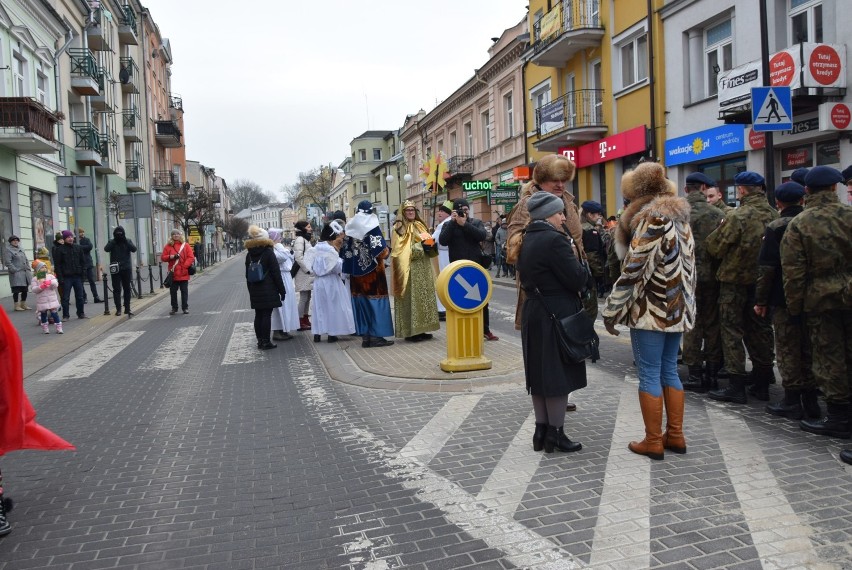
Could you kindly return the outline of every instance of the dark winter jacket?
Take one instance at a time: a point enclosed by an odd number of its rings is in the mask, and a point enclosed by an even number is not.
[[[84,253],[85,265],[86,269],[90,268],[94,266],[93,259],[91,253],[93,249],[93,244],[91,240],[87,237],[83,237],[78,239],[78,244],[82,249]]]
[[[461,260],[468,260],[481,262],[483,253],[479,243],[486,239],[487,233],[481,220],[469,217],[464,226],[449,220],[444,223],[439,240],[440,244],[448,247],[449,257],[450,262]]]
[[[247,252],[245,264],[247,271],[250,263],[259,261],[263,266],[265,277],[262,282],[247,284],[252,309],[268,309],[280,307],[286,293],[279,266],[273,250],[274,242],[266,238],[246,240],[245,245]]]
[[[781,263],[780,244],[789,223],[792,219],[803,211],[803,207],[799,205],[791,205],[780,212],[780,218],[772,221],[767,226],[759,254],[759,274],[756,286],[755,304],[765,306],[786,307],[783,285]]]
[[[66,277],[83,276],[85,272],[85,258],[83,250],[78,244],[64,244],[54,249],[54,266],[55,274],[60,280]]]
[[[586,386],[586,374],[585,363],[575,363],[565,364],[560,358],[560,353],[553,327],[553,322],[538,295],[534,292],[536,288],[540,291],[548,307],[558,318],[575,314],[583,309],[580,294],[586,285],[587,273],[574,254],[571,238],[544,221],[533,221],[527,227],[517,265],[518,273],[526,298],[523,305],[521,322],[522,344],[527,390],[533,395],[548,397],[562,396]]]
[[[123,227],[117,226],[113,233],[113,239],[108,242],[103,249],[110,254],[110,263],[119,263],[119,267],[120,271],[128,271],[132,270],[132,266],[131,253],[137,252],[137,248],[131,240],[127,239]]]

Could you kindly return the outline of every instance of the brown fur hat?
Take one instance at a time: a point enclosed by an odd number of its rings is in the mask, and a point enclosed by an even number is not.
[[[539,160],[536,164],[533,170],[532,178],[535,183],[539,184],[550,181],[564,181],[569,182],[574,179],[576,167],[575,163],[564,156],[555,154],[546,156]]]
[[[664,194],[671,194],[676,195],[677,189],[674,183],[666,178],[664,167],[660,163],[650,162],[639,163],[635,169],[624,173],[621,185],[623,198],[633,201],[642,196],[652,196]]]

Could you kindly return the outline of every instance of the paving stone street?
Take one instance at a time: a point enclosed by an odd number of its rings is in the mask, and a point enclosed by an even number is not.
[[[0,540],[0,569],[167,569],[342,568],[355,570],[479,568],[852,569],[852,467],[840,463],[836,453],[850,442],[806,434],[794,422],[764,414],[762,401],[736,407],[688,394],[684,425],[689,453],[654,461],[627,451],[627,443],[643,436],[628,334],[612,338],[600,327],[602,361],[588,365],[589,386],[571,396],[578,409],[567,416],[565,432],[584,445],[576,454],[535,453],[530,446],[535,421],[524,384],[519,332],[513,330],[515,287],[509,279],[497,283],[491,302],[491,327],[501,340],[484,344],[492,370],[448,375],[437,367],[447,350],[443,329],[433,341],[364,350],[355,336],[335,344],[313,342],[306,332],[270,351],[256,350],[240,255],[192,279],[189,315],[169,316],[167,293],[134,300],[135,318],[102,315],[92,307],[89,321],[70,320],[64,335],[43,335],[29,312],[11,314],[24,343],[25,385],[42,424],[76,445],[77,452],[15,452],[0,459],[6,491],[15,501],[12,533]],[[773,385],[772,399],[780,397],[781,385]]]

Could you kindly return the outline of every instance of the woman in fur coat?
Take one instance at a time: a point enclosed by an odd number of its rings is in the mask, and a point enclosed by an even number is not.
[[[619,335],[614,325],[621,324],[630,328],[631,342],[639,378],[639,400],[645,427],[645,439],[640,442],[631,442],[628,447],[635,453],[659,460],[664,458],[664,448],[676,453],[686,453],[686,444],[682,430],[684,395],[677,369],[677,354],[682,335],[693,327],[695,310],[695,268],[694,243],[689,223],[690,205],[684,198],[677,197],[675,185],[665,177],[664,167],[656,163],[643,163],[622,177],[622,194],[630,202],[620,219],[615,234],[615,247],[622,264],[622,274],[615,283],[603,314],[605,327],[612,335]],[[662,433],[662,413],[665,405],[667,419],[666,432]]]

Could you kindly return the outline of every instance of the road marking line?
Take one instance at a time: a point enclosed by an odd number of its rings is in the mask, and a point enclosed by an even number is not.
[[[512,516],[520,504],[528,486],[539,466],[542,454],[532,451],[531,441],[535,426],[535,416],[533,412],[528,417],[503,455],[478,494],[476,500],[504,515]]]
[[[461,425],[482,397],[482,395],[466,395],[451,398],[444,406],[403,448],[399,453],[401,457],[415,458],[427,465],[437,453],[446,443],[453,434]]]
[[[809,538],[815,533],[810,526],[803,524],[787,500],[753,435],[742,417],[711,408],[706,409],[722,454],[725,464],[750,532],[753,543],[759,555],[764,568],[819,567],[820,561]]]
[[[632,440],[639,439],[638,434],[644,431],[636,390],[627,386],[621,393],[607,464],[590,559],[590,566],[613,564],[623,568],[642,569],[650,567],[650,458],[632,453],[626,446]]]
[[[172,370],[180,368],[184,363],[205,330],[206,325],[181,327],[175,329],[163,343],[161,350],[151,354],[138,369]]]
[[[256,345],[256,340],[252,322],[235,323],[221,365],[240,364],[262,361],[266,359],[265,352],[258,349]]]
[[[139,337],[144,334],[144,331],[134,331],[109,334],[95,346],[79,354],[41,379],[41,381],[49,381],[76,378],[87,378],[108,362]]]

